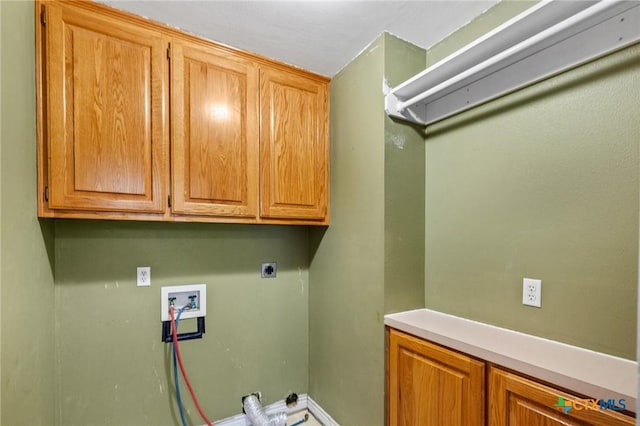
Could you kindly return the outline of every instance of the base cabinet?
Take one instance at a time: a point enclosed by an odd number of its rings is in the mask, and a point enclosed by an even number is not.
[[[510,372],[494,367],[489,367],[489,374],[488,398],[489,414],[488,424],[492,426],[515,426],[519,425],[536,426],[554,426],[567,425],[584,426],[588,425],[599,426],[628,426],[635,425],[635,419],[616,411],[608,406],[606,410],[596,399],[582,398]]]
[[[462,426],[480,426],[484,424],[484,406],[485,368],[484,363],[464,355],[400,332],[392,329],[389,334],[389,376],[388,380],[389,390],[389,424],[395,426],[435,425]]]
[[[601,401],[576,395],[466,355],[388,327],[387,332],[387,424],[391,426],[460,426],[561,426],[631,426],[636,424],[633,416],[619,410],[626,408],[617,401]]]

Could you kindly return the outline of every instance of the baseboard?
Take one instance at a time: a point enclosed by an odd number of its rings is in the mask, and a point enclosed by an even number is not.
[[[311,412],[316,419],[325,426],[340,426],[319,404],[311,398],[307,396],[307,408],[309,412]]]
[[[337,422],[334,421],[328,413],[306,394],[298,395],[298,400],[297,404],[291,407],[287,407],[285,401],[283,400],[268,405],[264,407],[265,412],[269,415],[284,411],[288,414],[292,414],[306,409],[313,414],[313,416],[325,426],[339,426]],[[230,417],[214,422],[215,426],[251,426],[251,423],[245,414],[239,414],[234,416]]]

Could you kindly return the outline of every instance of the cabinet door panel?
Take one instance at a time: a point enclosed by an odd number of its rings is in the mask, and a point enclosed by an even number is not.
[[[49,208],[56,209],[161,212],[164,208],[164,195],[166,191],[163,180],[166,170],[163,112],[162,108],[164,85],[164,44],[160,35],[88,12],[57,5],[48,6],[47,45],[49,144],[50,159],[49,170]]]
[[[258,109],[258,79],[256,66],[239,58],[231,59],[221,51],[218,55],[214,49],[203,50],[176,42],[172,46],[172,147],[174,204],[172,208],[175,213],[188,214],[255,217],[257,213]]]
[[[489,371],[489,426],[557,426],[561,425],[584,426],[628,426],[635,425],[635,420],[631,418],[613,410],[587,409],[570,409],[565,412],[563,407],[558,405],[560,397],[565,401],[576,401],[578,397],[506,371],[493,367]]]
[[[389,371],[388,394],[390,399],[389,406],[389,425],[457,426],[480,426],[484,424],[484,363],[466,356],[394,330],[389,332]]]
[[[325,220],[328,213],[328,161],[327,124],[327,91],[326,84],[274,69],[262,69],[260,75],[261,95],[261,158],[261,216],[268,218],[314,219]]]

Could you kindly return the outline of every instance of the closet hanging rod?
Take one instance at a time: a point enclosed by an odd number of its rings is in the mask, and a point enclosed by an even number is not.
[[[567,13],[566,6],[555,1],[545,1],[524,12],[482,38],[460,50],[391,90],[385,97],[385,109],[389,115],[421,124],[429,124],[493,99],[613,51],[636,43],[640,38],[640,2],[601,1],[592,5],[582,3],[583,10],[577,12],[515,44],[502,46],[498,44],[513,41],[517,31],[531,31],[532,23],[540,27],[542,14],[547,7],[547,13]],[[480,50],[488,48],[499,53],[473,64],[464,64],[466,57],[483,58]],[[462,62],[464,69],[454,68]]]

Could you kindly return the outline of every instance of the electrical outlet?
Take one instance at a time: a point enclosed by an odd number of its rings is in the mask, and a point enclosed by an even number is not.
[[[197,284],[193,285],[186,285],[161,287],[161,321],[170,321],[169,307],[173,306],[177,316],[177,311],[184,307],[183,313],[181,314],[180,319],[202,317],[206,316],[206,284]]]
[[[525,278],[523,280],[523,298],[522,302],[524,306],[525,305],[536,307],[541,307],[541,280]]]
[[[277,262],[267,262],[261,264],[261,277],[264,278],[274,278],[276,277],[277,267]]]
[[[150,286],[151,284],[151,272],[150,267],[146,266],[148,267],[137,267],[137,286]]]

